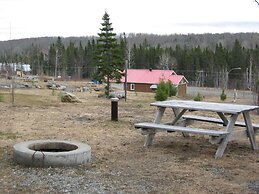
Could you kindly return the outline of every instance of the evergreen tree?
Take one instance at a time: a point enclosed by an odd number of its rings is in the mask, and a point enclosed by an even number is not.
[[[70,42],[69,45],[66,50],[66,56],[67,64],[66,71],[69,76],[74,76],[76,71],[76,67],[77,59],[76,60],[77,51],[75,46],[73,42]]]
[[[84,51],[81,41],[80,42],[78,50],[78,54],[77,67],[77,78],[80,79],[82,75],[82,71],[84,63],[85,63],[84,58]]]
[[[104,81],[107,85],[105,93],[106,93],[106,96],[109,96],[110,85],[110,81],[115,79],[116,80],[120,80],[123,69],[124,63],[123,59],[119,50],[119,46],[116,39],[116,35],[117,34],[113,33],[112,23],[110,23],[110,18],[107,12],[106,11],[102,19],[104,23],[101,23],[102,27],[100,28],[101,32],[99,34],[98,32],[99,38],[97,41],[95,57],[96,61],[97,71],[95,75],[96,79]]]
[[[216,45],[215,54],[215,64],[217,65],[218,69],[223,69],[227,67],[227,50],[223,47],[221,43]]]
[[[245,69],[247,64],[246,61],[246,52],[244,48],[243,48],[238,40],[235,40],[234,46],[233,47],[230,53],[231,60],[230,61],[230,67],[228,68],[235,68],[240,67],[244,70]]]
[[[29,64],[31,64],[32,70],[32,74],[36,75],[37,74],[41,74],[42,70],[41,69],[39,58],[40,54],[39,47],[36,45],[32,44],[29,50]]]
[[[229,68],[243,67],[244,70],[244,65],[246,64],[245,61],[245,54],[244,50],[241,45],[239,41],[237,40],[235,40],[235,42],[230,54],[231,54],[230,66]]]
[[[172,96],[176,96],[177,92],[177,87],[174,85],[173,84],[169,79],[166,83],[168,92],[168,96],[171,97]]]
[[[180,73],[185,73],[184,70],[185,72],[184,62],[185,54],[183,50],[180,46],[181,45],[176,45],[175,49],[172,53],[172,57],[173,55],[176,59],[177,67],[176,65],[176,70]]]
[[[214,74],[215,76],[214,71],[215,67],[214,60],[214,55],[213,51],[208,48],[206,48],[203,52],[202,58],[203,64],[203,68],[205,72],[208,72],[204,75],[206,76],[204,80],[204,86],[214,86]]]
[[[92,75],[94,68],[94,60],[95,46],[96,44],[94,39],[92,39],[91,43],[89,39],[87,46],[85,47],[84,56],[85,59],[84,60],[85,62],[83,66],[82,73],[83,78],[88,78]]]
[[[157,87],[156,93],[155,95],[155,99],[158,101],[162,101],[167,100],[169,92],[168,94],[168,86],[164,80],[162,79],[161,79]]]
[[[215,87],[220,87],[220,86],[224,88],[225,87],[226,79],[226,74],[228,67],[228,58],[229,53],[227,49],[223,47],[221,43],[220,43],[216,45],[214,57],[215,64],[216,66],[215,71],[216,75],[215,73],[214,83]]]
[[[56,53],[54,44],[51,44],[49,49],[48,56],[48,65],[49,66],[45,67],[45,72],[47,72],[47,75],[52,76],[54,75],[56,60]]]
[[[58,37],[55,45],[56,56],[54,57],[56,57],[55,62],[55,69],[54,74],[55,78],[57,76],[65,76],[66,73],[65,72],[66,67],[65,60],[65,54],[64,56],[65,49],[64,45],[62,41],[61,37]]]

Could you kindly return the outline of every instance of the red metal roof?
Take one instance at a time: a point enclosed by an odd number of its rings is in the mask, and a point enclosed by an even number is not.
[[[130,83],[141,83],[154,84],[158,84],[162,78],[163,79],[166,81],[170,80],[174,85],[178,85],[184,78],[184,81],[187,82],[187,81],[183,75],[178,75],[172,70],[158,70],[140,69],[128,69],[127,72],[127,82]],[[121,82],[125,82],[125,77],[122,77]]]

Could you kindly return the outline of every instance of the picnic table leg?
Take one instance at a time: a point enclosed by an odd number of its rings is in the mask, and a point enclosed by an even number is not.
[[[153,140],[156,133],[155,130],[152,130],[151,132],[151,129],[147,136],[146,141],[145,140],[144,146],[148,146],[152,145]]]
[[[223,126],[227,126],[228,122],[228,120],[222,112],[217,112],[217,113],[224,123]]]
[[[172,121],[172,125],[174,125],[178,122],[176,121],[179,121],[179,118],[180,120],[183,115],[187,110],[188,109],[184,109],[181,111],[178,109],[173,109],[174,115],[175,113],[175,118],[173,122]]]
[[[156,134],[156,130],[154,129],[150,129],[147,136],[146,140],[144,144],[144,146],[148,146],[152,144],[155,134]],[[154,121],[154,123],[160,123],[163,115],[165,111],[165,107],[158,107],[157,110],[156,115]]]
[[[226,137],[222,139],[221,143],[220,143],[215,155],[215,158],[218,158],[223,156],[225,150],[228,143],[228,137],[231,132],[232,132],[236,121],[238,116],[238,114],[233,114],[230,118],[230,122],[229,120],[228,124],[226,128],[226,131],[230,133],[228,135],[224,136]]]
[[[243,112],[243,116],[246,124],[247,133],[251,144],[251,146],[253,150],[257,150],[258,148],[256,143],[256,139],[254,129],[252,125],[252,124],[249,112],[248,111],[244,111],[246,112]]]

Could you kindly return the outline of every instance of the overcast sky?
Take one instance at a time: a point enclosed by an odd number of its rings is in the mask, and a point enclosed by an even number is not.
[[[115,33],[142,33],[165,34],[212,33],[220,33],[229,32],[233,33],[242,32],[259,32],[259,5],[253,0],[126,0],[29,0],[0,0],[0,40],[17,39],[24,38],[50,36],[60,36],[64,37],[75,36],[96,36],[100,29],[103,16],[106,10],[109,15]]]

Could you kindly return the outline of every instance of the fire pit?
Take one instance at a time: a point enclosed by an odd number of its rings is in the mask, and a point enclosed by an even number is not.
[[[13,146],[14,150],[13,151],[13,157],[15,162],[26,166],[41,167],[52,167],[73,166],[83,164],[90,162],[91,158],[91,148],[89,145],[82,143],[72,141],[56,140],[36,140],[34,141],[30,141],[19,143]]]

